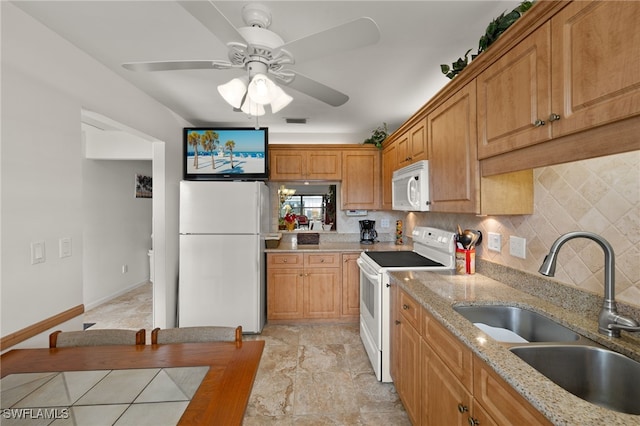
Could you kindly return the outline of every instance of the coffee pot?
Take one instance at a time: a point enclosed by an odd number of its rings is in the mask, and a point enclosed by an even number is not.
[[[375,227],[375,221],[369,220],[359,220],[360,228],[360,244],[372,244],[376,242],[377,234]]]

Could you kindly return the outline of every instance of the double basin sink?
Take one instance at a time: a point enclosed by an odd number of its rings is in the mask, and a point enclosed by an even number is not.
[[[453,306],[454,310],[493,338],[508,344],[509,350],[549,379],[567,391],[589,402],[614,411],[631,414],[640,414],[640,363],[620,354],[602,347],[540,313],[512,306],[496,305],[484,305],[480,306]]]

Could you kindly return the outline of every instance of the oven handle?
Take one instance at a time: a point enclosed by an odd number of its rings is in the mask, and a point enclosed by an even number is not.
[[[373,281],[378,281],[380,277],[378,273],[373,273],[369,272],[367,265],[360,259],[357,259],[356,262],[363,274],[368,278]]]

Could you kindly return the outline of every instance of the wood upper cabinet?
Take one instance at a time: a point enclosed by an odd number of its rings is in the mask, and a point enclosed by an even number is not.
[[[640,32],[638,27],[640,22],[640,1],[594,1],[590,2],[574,1],[553,17],[551,21],[552,53],[552,112],[561,116],[552,126],[555,137],[640,114]]]
[[[637,28],[640,21],[640,2],[571,1],[548,21],[491,65],[477,77],[478,105],[478,156],[482,159],[617,121],[640,114],[640,56],[637,52],[640,41],[640,33]]]
[[[360,275],[360,271],[357,263],[360,253],[342,253],[342,317],[350,317],[358,320],[360,311],[360,291],[359,287]]]
[[[340,259],[340,253],[267,253],[267,319],[272,320],[329,319],[341,317],[341,311],[342,289],[341,284],[342,272]]]
[[[394,141],[383,148],[382,155],[382,203],[381,208],[384,210],[392,210],[392,179],[393,173],[398,167],[398,141]]]
[[[273,145],[269,147],[270,180],[279,181],[304,180],[340,180],[342,168],[342,156],[340,151],[327,150],[326,148],[313,147],[309,148],[302,148],[298,145],[283,145],[281,146]]]
[[[396,141],[398,150],[397,158],[399,167],[404,167],[417,161],[427,159],[427,148],[426,121],[425,119],[421,119],[408,130]]]
[[[547,121],[551,111],[550,36],[550,24],[546,23],[529,37],[524,40],[489,67],[477,77],[478,158],[484,158],[551,139],[551,126],[542,124]]]
[[[381,185],[380,150],[377,148],[359,147],[358,149],[350,150],[344,150],[342,153],[342,174],[341,197],[341,208],[344,210],[357,209],[365,209],[376,210],[381,208]]]
[[[461,89],[428,114],[427,118],[429,171],[430,179],[431,211],[439,212],[480,213],[479,180],[479,173],[477,153],[476,108],[476,85],[474,80]]]

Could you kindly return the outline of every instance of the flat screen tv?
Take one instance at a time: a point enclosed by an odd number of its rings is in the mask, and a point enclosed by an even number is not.
[[[251,181],[268,179],[268,128],[244,128],[199,127],[195,128],[184,128],[184,180],[236,180]]]

